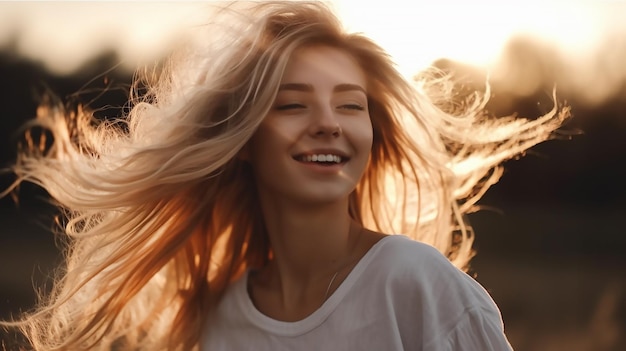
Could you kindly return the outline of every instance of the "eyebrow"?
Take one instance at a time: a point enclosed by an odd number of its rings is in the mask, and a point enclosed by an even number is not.
[[[313,92],[314,88],[312,84],[298,83],[287,83],[279,85],[279,91],[288,90],[300,91],[305,92]],[[365,89],[359,85],[353,84],[343,83],[345,84],[338,84],[333,88],[333,92],[359,91],[360,91],[367,95],[367,93]]]

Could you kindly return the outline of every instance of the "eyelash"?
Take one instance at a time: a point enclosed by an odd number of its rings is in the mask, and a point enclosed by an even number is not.
[[[300,108],[306,108],[306,106],[302,104],[297,103],[293,103],[291,104],[280,105],[275,108],[275,109],[281,111]],[[342,105],[338,107],[350,110],[364,111],[365,110],[364,106],[363,106],[359,104],[345,104],[347,105]]]
[[[275,108],[275,109],[280,111],[292,109],[299,108],[305,108],[305,106],[301,104],[296,103],[292,103],[290,104],[280,105]]]
[[[346,104],[348,105],[343,105],[339,107],[344,108],[351,110],[363,111],[365,110],[364,106],[363,106],[359,104]]]

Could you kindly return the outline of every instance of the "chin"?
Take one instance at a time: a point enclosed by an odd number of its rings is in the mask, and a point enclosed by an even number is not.
[[[300,194],[297,197],[297,201],[303,204],[308,205],[317,205],[322,206],[327,205],[331,206],[340,203],[348,203],[349,196],[353,192],[354,188],[348,188],[346,189],[332,191],[329,189],[321,189],[318,191],[307,191],[306,194]]]

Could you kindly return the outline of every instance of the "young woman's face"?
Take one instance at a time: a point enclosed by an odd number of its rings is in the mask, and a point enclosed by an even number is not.
[[[367,90],[365,74],[354,59],[344,51],[324,46],[313,46],[300,49],[293,54],[286,68],[276,101],[248,146],[248,154],[254,170],[259,191],[268,193],[275,198],[279,197],[306,204],[337,201],[348,197],[361,177],[368,162],[372,145],[373,133],[367,103]]]

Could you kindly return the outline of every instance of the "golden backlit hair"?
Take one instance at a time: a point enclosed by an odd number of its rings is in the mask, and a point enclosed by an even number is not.
[[[455,109],[448,108],[453,98],[446,77],[427,73],[412,81],[402,76],[384,50],[365,36],[345,32],[332,10],[322,3],[299,2],[235,3],[212,12],[210,24],[197,28],[198,34],[156,71],[136,77],[147,93],[131,97],[133,108],[123,119],[95,122],[88,110],[69,113],[56,106],[41,107],[36,123],[53,133],[54,143],[49,151],[24,150],[13,167],[19,182],[28,181],[42,186],[68,215],[63,233],[69,238],[65,266],[51,292],[34,311],[12,325],[20,326],[35,350],[188,350],[196,348],[203,322],[228,285],[250,267],[264,265],[272,255],[260,213],[250,167],[236,156],[253,134],[274,102],[284,69],[293,52],[305,46],[327,45],[352,55],[366,73],[374,140],[370,164],[350,199],[350,215],[368,228],[388,233],[402,233],[434,246],[463,270],[472,256],[472,234],[463,217],[501,173],[499,164],[549,137],[569,114],[556,108],[538,119],[490,118],[483,113],[488,94],[477,94]]]

